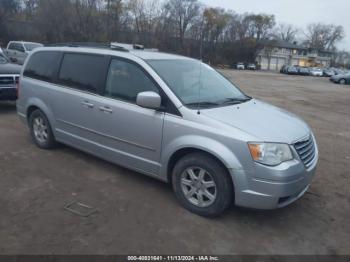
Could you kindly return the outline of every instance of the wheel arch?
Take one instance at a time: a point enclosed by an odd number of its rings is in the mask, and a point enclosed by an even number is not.
[[[44,113],[48,120],[51,126],[53,132],[54,132],[53,123],[53,116],[52,112],[46,104],[41,100],[37,98],[33,98],[28,101],[25,112],[28,125],[29,123],[29,119],[31,114],[37,109],[41,110]]]
[[[172,179],[171,180],[172,175],[172,171],[178,161],[182,158],[192,153],[200,153],[208,156],[216,160],[217,161],[229,172],[228,168],[225,165],[221,159],[214,155],[204,150],[193,147],[185,147],[187,148],[182,148],[176,151],[170,158],[167,165],[167,181],[171,183]]]
[[[345,83],[346,85],[347,81],[345,78],[341,78],[339,81],[340,85],[341,84],[343,80],[344,85]]]
[[[231,169],[242,169],[241,163],[238,160],[232,151],[222,144],[217,141],[211,139],[207,139],[190,137],[187,141],[191,141],[195,143],[191,144],[181,143],[182,146],[177,147],[172,149],[170,153],[164,152],[163,157],[163,162],[165,165],[161,172],[162,177],[164,177],[167,182],[171,182],[172,171],[176,163],[183,157],[191,153],[196,153],[194,152],[202,153],[211,157],[220,163],[228,172],[233,183],[233,179],[231,173]]]

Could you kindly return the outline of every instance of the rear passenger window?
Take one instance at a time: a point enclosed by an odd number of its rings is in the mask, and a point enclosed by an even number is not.
[[[106,86],[105,92],[105,96],[122,100],[133,103],[136,103],[136,99],[138,94],[142,92],[151,91],[158,93],[160,92],[152,80],[146,75],[144,71],[134,64],[123,60],[113,59],[109,71]]]
[[[63,85],[73,88],[93,93],[97,93],[103,79],[105,75],[105,57],[96,55],[74,54],[65,54],[62,62],[60,71],[59,73],[58,82]]]
[[[59,64],[60,53],[58,52],[46,52],[42,51],[44,52],[39,52],[32,55],[30,58],[24,71],[24,76],[44,81],[51,82],[53,81],[54,75],[56,71]]]

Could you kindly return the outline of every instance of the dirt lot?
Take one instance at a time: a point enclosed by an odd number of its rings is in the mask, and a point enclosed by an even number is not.
[[[160,254],[199,253],[232,254],[350,254],[350,172],[350,86],[344,87],[332,84],[325,78],[296,77],[256,72],[223,71],[248,94],[286,109],[299,115],[307,121],[314,130],[320,148],[320,159],[318,171],[309,193],[296,203],[284,209],[262,212],[233,207],[225,216],[217,219],[204,219],[188,212],[179,206],[169,186],[149,178],[113,165],[73,149],[63,146],[53,151],[43,151],[36,148],[30,140],[27,130],[17,119],[14,104],[0,103],[0,254],[7,254]],[[100,212],[88,218],[83,218],[65,211],[62,207],[75,199],[98,208]]]

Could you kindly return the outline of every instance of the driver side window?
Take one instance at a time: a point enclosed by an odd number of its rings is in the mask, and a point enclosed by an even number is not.
[[[138,94],[142,92],[151,91],[155,92],[159,94],[159,90],[152,80],[147,76],[143,70],[136,65],[130,62],[120,59],[113,59],[110,66],[107,79],[105,92],[104,96],[117,99],[132,103],[136,103],[136,99]]]

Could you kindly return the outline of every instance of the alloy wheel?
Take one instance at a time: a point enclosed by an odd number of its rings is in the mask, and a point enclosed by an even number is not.
[[[192,204],[199,207],[207,207],[211,205],[215,202],[217,195],[217,187],[215,182],[213,178],[210,173],[206,170],[202,168],[198,167],[190,167],[183,172],[181,176],[181,188],[184,195],[187,200]]]
[[[33,128],[35,139],[40,143],[46,143],[48,139],[48,126],[46,122],[43,117],[39,116],[35,118],[33,122]]]

